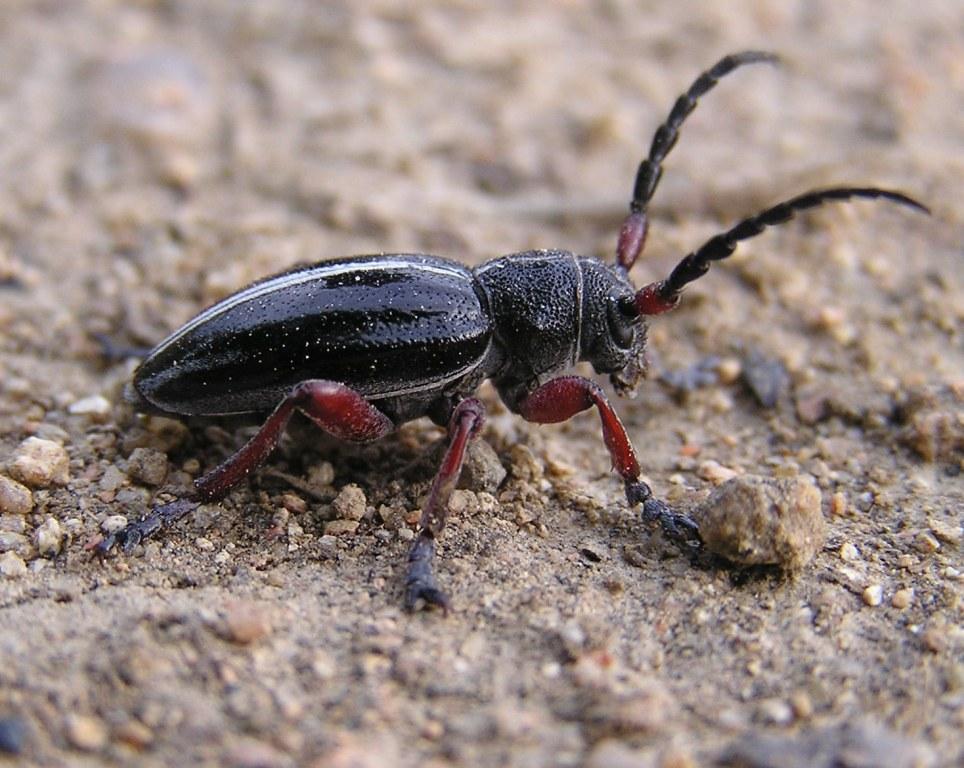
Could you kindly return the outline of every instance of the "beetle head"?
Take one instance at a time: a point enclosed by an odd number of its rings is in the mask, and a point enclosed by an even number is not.
[[[621,269],[606,265],[594,259],[580,259],[583,278],[583,306],[579,356],[581,360],[591,363],[597,373],[608,373],[613,386],[620,396],[632,396],[640,379],[644,376],[646,369],[645,351],[647,327],[637,307],[636,290]]]

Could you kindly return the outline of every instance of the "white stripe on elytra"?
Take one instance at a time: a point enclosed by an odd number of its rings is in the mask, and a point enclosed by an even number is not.
[[[443,275],[465,277],[467,273],[457,266],[447,267],[443,265],[387,258],[365,262],[336,263],[328,265],[322,264],[285,274],[256,283],[228,297],[205,310],[159,343],[151,353],[152,357],[163,352],[166,348],[202,324],[244,303],[285,288],[316,280],[323,277],[332,277],[347,273],[379,270],[384,269],[411,269]]]

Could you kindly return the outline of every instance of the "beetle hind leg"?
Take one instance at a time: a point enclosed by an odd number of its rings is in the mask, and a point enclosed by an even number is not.
[[[477,434],[484,423],[485,408],[477,398],[469,398],[460,402],[454,409],[449,424],[449,445],[433,483],[421,515],[418,534],[409,553],[405,585],[405,604],[410,611],[422,605],[429,607],[438,607],[447,612],[448,598],[438,586],[434,576],[433,566],[436,539],[445,526],[448,510],[448,502],[460,475],[469,440]]]
[[[219,465],[195,481],[194,490],[190,497],[156,507],[144,518],[107,537],[96,546],[97,554],[105,554],[118,544],[128,553],[141,541],[189,514],[201,503],[222,498],[236,485],[264,462],[276,446],[294,411],[298,409],[322,429],[341,439],[359,442],[372,441],[392,431],[394,424],[389,418],[350,387],[336,382],[318,379],[299,382],[275,409],[255,435],[243,446]]]

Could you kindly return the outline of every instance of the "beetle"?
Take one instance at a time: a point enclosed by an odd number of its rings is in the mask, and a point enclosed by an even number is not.
[[[699,101],[721,78],[745,64],[777,61],[771,53],[747,51],[726,56],[699,76],[674,105],[637,170],[629,212],[619,231],[614,264],[562,250],[534,250],[503,256],[471,269],[450,260],[422,254],[387,254],[332,260],[290,270],[253,284],[206,309],[156,346],[136,369],[127,395],[137,409],[184,416],[271,412],[258,431],[243,447],[196,481],[190,496],[156,507],[148,516],[103,539],[96,548],[103,554],[119,543],[129,552],[138,542],[188,513],[202,502],[220,498],[269,457],[294,411],[300,411],[322,429],[343,440],[365,442],[381,438],[402,423],[425,415],[449,430],[448,446],[430,489],[407,561],[405,605],[446,607],[449,601],[434,577],[435,543],[446,522],[448,500],[459,476],[469,440],[480,432],[486,410],[474,394],[483,380],[490,379],[508,408],[531,423],[558,423],[595,406],[600,418],[604,441],[631,506],[642,505],[644,519],[657,522],[673,537],[699,545],[697,524],[657,499],[640,477],[640,468],[627,432],[600,385],[584,377],[558,374],[580,361],[589,362],[598,374],[607,374],[618,395],[632,394],[645,371],[647,318],[674,309],[685,286],[705,274],[712,263],[730,257],[738,243],[792,218],[797,211],[851,198],[880,198],[926,212],[924,205],[898,191],[866,186],[843,186],[809,191],[748,217],[684,257],[666,278],[637,289],[628,273],[643,250],[648,228],[647,208],[662,175],[662,163],[678,139],[680,127]]]

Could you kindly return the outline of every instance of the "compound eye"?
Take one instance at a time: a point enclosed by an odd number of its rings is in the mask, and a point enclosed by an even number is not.
[[[607,323],[610,335],[617,346],[623,349],[631,348],[635,339],[635,326],[637,325],[639,316],[631,297],[627,300],[614,300],[609,302],[607,309]]]

